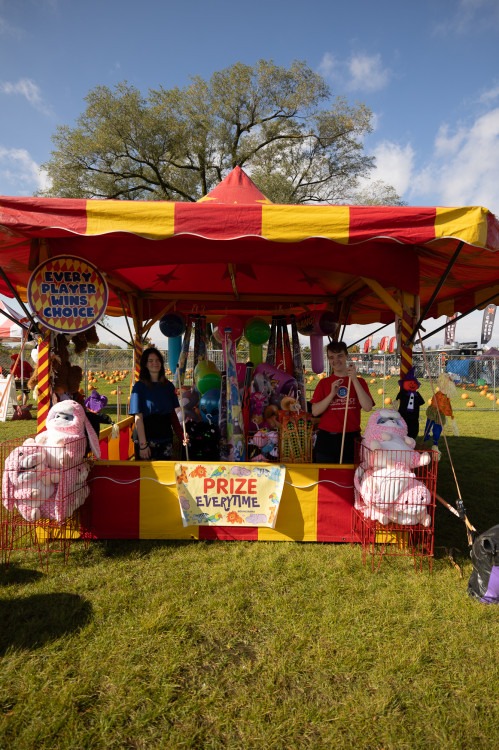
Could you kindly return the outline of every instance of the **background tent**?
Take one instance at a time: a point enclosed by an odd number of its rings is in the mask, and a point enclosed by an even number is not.
[[[28,323],[27,318],[22,316],[8,305],[1,300],[0,301],[0,342],[2,343],[6,342],[10,343],[22,341],[25,328]],[[18,323],[13,322],[12,318],[18,321]],[[5,311],[7,315],[4,314]]]
[[[208,195],[197,203],[0,197],[0,294],[12,295],[6,277],[24,300],[31,271],[45,258],[60,255],[77,255],[95,264],[106,276],[110,289],[108,315],[132,314],[136,321],[149,321],[172,309],[190,314],[195,309],[213,321],[229,312],[246,315],[299,314],[308,309],[334,308],[342,324],[389,323],[394,321],[393,300],[400,291],[419,296],[424,318],[462,313],[499,299],[499,221],[483,207],[460,208],[317,205],[279,205],[270,203],[240,168],[236,168]],[[435,297],[435,287],[444,282]]]

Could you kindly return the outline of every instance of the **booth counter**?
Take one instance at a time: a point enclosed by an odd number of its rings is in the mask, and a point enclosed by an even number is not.
[[[353,477],[354,465],[337,466],[333,465],[297,464],[286,466],[283,492],[274,528],[242,527],[237,522],[230,526],[183,526],[180,511],[175,472],[175,462],[140,462],[99,460],[95,465],[89,478],[90,494],[81,511],[81,526],[84,537],[98,539],[169,539],[332,542],[350,542],[355,540],[352,534],[352,512],[354,500]],[[194,469],[196,463],[183,462]]]
[[[242,527],[237,522],[230,526],[183,526],[180,510],[174,462],[148,461],[137,462],[129,460],[133,453],[131,437],[134,417],[128,417],[112,428],[107,428],[100,433],[101,460],[96,462],[89,477],[90,494],[81,510],[82,534],[88,538],[103,539],[173,539],[330,542],[350,542],[356,540],[352,534],[352,511],[354,502],[353,465],[283,464],[285,471],[283,490],[274,528]],[[192,470],[199,463],[182,461]],[[275,464],[260,463],[259,466],[272,468]],[[217,462],[205,462],[207,466],[218,467]],[[244,464],[226,463],[227,468]]]

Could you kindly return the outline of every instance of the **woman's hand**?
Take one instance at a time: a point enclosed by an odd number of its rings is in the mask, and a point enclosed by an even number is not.
[[[139,452],[140,458],[144,460],[148,460],[150,458],[151,454],[149,444],[144,444],[146,445],[139,445]]]

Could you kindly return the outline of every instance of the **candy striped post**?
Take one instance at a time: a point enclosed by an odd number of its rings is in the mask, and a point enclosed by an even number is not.
[[[37,360],[38,375],[37,392],[38,390],[37,413],[37,431],[41,432],[45,429],[47,417],[51,404],[50,373],[50,359],[51,335],[47,334],[46,338],[40,340],[38,344],[38,362]]]
[[[412,295],[402,293],[402,315],[398,322],[400,329],[400,378],[402,380],[412,366],[413,358],[413,344],[408,342],[414,328],[416,318],[414,309],[416,298]]]
[[[136,333],[134,337],[134,382],[139,381],[140,371],[140,361],[143,351],[143,343],[142,339],[140,335]]]

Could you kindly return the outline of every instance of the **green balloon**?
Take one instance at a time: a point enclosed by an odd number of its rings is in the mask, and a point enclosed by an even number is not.
[[[249,343],[255,345],[261,345],[267,342],[270,337],[270,325],[262,318],[258,317],[254,317],[247,322],[244,330],[245,336]]]
[[[207,392],[211,390],[216,388],[220,389],[221,383],[221,375],[218,373],[212,373],[214,372],[205,374],[196,381],[196,386],[199,392],[203,395]]]

